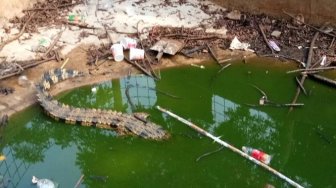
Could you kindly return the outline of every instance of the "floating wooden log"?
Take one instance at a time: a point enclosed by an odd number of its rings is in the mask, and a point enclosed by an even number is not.
[[[291,185],[298,188],[302,188],[304,187],[284,175],[271,167],[265,164],[250,156],[242,151],[231,145],[225,142],[218,137],[216,137],[189,121],[165,109],[159,106],[156,106],[157,109],[162,112],[167,114],[172,117],[187,125],[201,134],[210,138],[214,141],[227,148],[247,159],[253,162],[258,165],[263,167],[277,176],[282,179],[289,183]]]

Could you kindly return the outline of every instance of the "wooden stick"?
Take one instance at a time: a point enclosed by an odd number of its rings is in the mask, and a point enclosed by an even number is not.
[[[268,96],[267,96],[266,92],[265,92],[255,85],[253,84],[251,84],[251,86],[258,90],[262,95],[263,96],[264,96],[266,100],[268,100]]]
[[[169,34],[165,35],[162,36],[166,37],[174,37],[179,38],[177,37],[183,38],[187,38],[189,40],[200,40],[215,39],[226,39],[223,37],[214,35],[212,36],[202,36],[194,35],[178,34]]]
[[[287,104],[289,103],[284,104],[280,104],[274,103],[270,101],[267,101],[267,103],[261,105],[259,104],[251,104],[245,103],[245,105],[252,107],[261,107],[265,106],[276,107],[300,107],[305,105],[302,103],[293,103]]]
[[[298,69],[290,71],[285,72],[288,74],[290,73],[303,72],[318,71],[327,70],[331,70],[336,69],[336,66],[333,66],[329,67],[322,67],[314,68]]]
[[[328,33],[324,31],[323,30],[313,26],[309,24],[305,23],[298,19],[293,16],[284,10],[283,9],[283,13],[298,21],[303,24],[306,25],[311,28],[315,29],[317,31],[330,36],[332,37],[336,37],[336,35],[334,35],[330,33]]]
[[[295,77],[298,84],[301,89],[304,93],[306,96],[307,94],[307,93],[304,87],[301,83],[299,79],[297,78],[299,77]]]
[[[155,79],[157,78],[153,77],[153,75],[137,63],[130,60],[126,57],[124,57],[125,61],[131,64],[139,69],[144,73],[149,76]]]
[[[139,29],[139,23],[142,21],[143,23],[143,20],[142,20],[141,20],[137,22],[137,35],[139,39],[140,43],[141,46],[144,51],[145,60],[144,60],[146,63],[146,59],[147,60],[151,73],[153,73],[152,78],[153,76],[158,80],[160,80],[160,77],[156,74],[151,65],[151,62],[149,61],[150,59],[147,54],[141,39]]]
[[[74,188],[77,188],[80,184],[82,181],[84,177],[84,175],[82,174],[75,185]]]
[[[211,55],[218,65],[222,66],[217,58],[214,54],[214,53],[209,45],[210,44],[206,44],[208,48]]]
[[[332,47],[333,47],[335,39],[335,38],[334,36],[329,47],[330,50]]]
[[[61,37],[63,32],[63,31],[64,30],[60,31],[54,40],[53,43],[51,43],[46,52],[45,52],[43,57],[41,58],[46,59],[47,59],[49,54],[54,47]]]
[[[7,40],[0,45],[0,52],[3,48],[3,47],[9,43],[10,43],[15,40],[16,40],[22,36],[24,34],[26,27],[31,20],[34,16],[36,13],[33,13],[33,15],[32,13],[26,22],[23,26],[19,34],[18,34],[14,37],[10,39]]]
[[[1,77],[0,76],[0,80],[14,76],[19,74],[25,70],[25,69],[33,67],[45,62],[47,62],[55,59],[53,58],[48,58],[50,59],[40,60],[33,63],[28,64],[21,67],[23,69],[20,69],[10,74],[5,75]]]
[[[165,113],[181,122],[187,125],[201,134],[210,138],[214,141],[223,146],[229,149],[247,159],[262,167],[271,172],[280,178],[284,180],[290,184],[291,185],[298,188],[302,188],[304,187],[295,182],[276,170],[262,162],[252,157],[240,150],[217,137],[207,132],[201,128],[197,126],[191,122],[159,106],[156,106],[157,109],[162,112]]]
[[[264,54],[266,55],[261,55],[259,56],[267,57],[271,57],[280,58],[278,57],[282,58],[294,61],[299,63],[304,66],[305,64],[301,61],[297,59],[287,56],[279,54]]]
[[[230,65],[231,67],[231,63],[230,63],[226,65],[221,68],[217,73],[218,74],[224,70],[225,69],[229,67]]]
[[[308,75],[318,80],[322,81],[331,85],[336,86],[336,81],[325,77],[320,75],[314,74],[310,74]]]
[[[317,39],[319,35],[319,32],[316,32],[311,42],[309,51],[308,56],[306,63],[306,67],[305,67],[306,69],[310,68],[310,65],[312,60],[313,52],[313,48],[315,44],[315,42]],[[301,91],[301,88],[299,87],[297,87],[296,93],[292,102],[292,104],[296,103],[296,101],[297,101]],[[301,79],[299,83],[303,86],[304,82],[307,77],[307,76],[305,73],[301,78]],[[289,112],[293,110],[293,107],[291,107],[289,111]]]
[[[208,152],[204,154],[203,154],[196,159],[196,163],[197,162],[204,157],[208,156],[217,152],[221,151],[224,147],[223,145],[222,147],[221,147],[214,151]]]
[[[88,24],[83,24],[75,23],[67,21],[63,21],[64,24],[66,24],[79,27],[79,28],[90,29],[99,29],[99,28],[91,26],[88,26]]]
[[[270,45],[268,40],[263,29],[262,25],[260,24],[258,24],[258,26],[262,34],[264,40],[270,50],[271,50],[272,54],[274,54],[274,50],[273,49]]]
[[[227,58],[229,59],[225,59],[219,60],[219,63],[222,63],[220,64],[225,63],[232,60],[232,58]]]
[[[69,58],[67,58],[64,62],[61,67],[62,70],[64,67],[68,62]]]

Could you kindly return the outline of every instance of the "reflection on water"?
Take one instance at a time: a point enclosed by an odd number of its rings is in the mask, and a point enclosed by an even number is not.
[[[245,146],[256,146],[260,145],[267,146],[267,151],[274,151],[274,146],[278,141],[279,133],[275,130],[278,125],[274,120],[264,112],[255,109],[244,107],[224,98],[217,95],[213,95],[212,100],[212,107],[213,121],[216,122],[212,124],[209,129],[210,132],[216,132],[216,129],[222,126],[226,125],[222,123],[228,122],[228,125],[234,125],[233,129],[241,136],[245,141]],[[248,139],[244,139],[245,138],[250,138]]]
[[[283,109],[253,108],[246,107],[235,91],[235,83],[231,84],[225,79],[218,78],[217,82],[226,86],[213,91],[209,89],[207,80],[218,70],[199,73],[203,70],[185,68],[168,70],[161,75],[166,79],[156,82],[150,78],[140,75],[110,81],[77,89],[59,96],[59,101],[80,107],[114,109],[125,112],[142,111],[150,113],[153,121],[161,125],[172,133],[172,137],[169,141],[159,142],[148,141],[134,137],[119,137],[112,131],[68,125],[55,121],[44,114],[39,107],[35,106],[11,118],[1,145],[2,153],[8,158],[0,164],[0,175],[9,183],[9,187],[35,187],[31,183],[31,176],[53,179],[63,187],[73,187],[81,175],[86,175],[81,187],[217,187],[263,187],[267,182],[279,187],[289,187],[285,183],[267,172],[226,150],[217,153],[195,162],[199,156],[219,147],[209,140],[199,136],[187,127],[155,110],[155,105],[161,105],[194,122],[215,135],[220,136],[226,141],[239,148],[244,145],[262,149],[274,156],[271,165],[308,187],[319,185],[327,186],[335,185],[333,173],[336,169],[333,157],[335,150],[330,149],[336,141],[333,126],[324,126],[333,123],[333,117],[320,115],[323,121],[315,126],[314,122],[317,115],[311,118],[311,122],[306,122],[300,111],[295,111],[296,116],[292,119],[280,116]],[[239,77],[239,71],[232,69],[232,75],[236,75],[232,80],[245,82],[245,77]],[[320,151],[313,154],[324,160],[314,161],[310,151]],[[177,99],[162,94],[162,91],[181,97]],[[311,131],[318,125],[318,135]],[[307,164],[311,164],[312,172],[307,170]],[[314,175],[325,173],[323,177]],[[92,92],[93,87],[97,88],[96,92]],[[335,97],[331,95],[324,99]],[[264,81],[263,75],[259,79]]]

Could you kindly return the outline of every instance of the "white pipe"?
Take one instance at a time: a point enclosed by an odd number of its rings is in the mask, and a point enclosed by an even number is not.
[[[194,129],[198,132],[210,138],[221,145],[228,148],[238,154],[263,167],[269,171],[276,175],[282,179],[286,181],[293,186],[298,188],[302,188],[304,187],[290,179],[281,173],[269,166],[264,163],[263,163],[252,157],[242,151],[231,145],[225,142],[218,137],[216,137],[209,133],[203,129],[197,126],[191,122],[165,109],[160,107],[161,106],[156,106],[156,107],[159,111],[163,112],[180,121],[185,124]]]

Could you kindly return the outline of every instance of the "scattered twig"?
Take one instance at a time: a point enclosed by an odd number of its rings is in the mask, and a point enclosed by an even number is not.
[[[150,68],[152,73],[153,73],[155,78],[159,80],[160,79],[156,74],[151,65],[151,62],[149,61],[150,59],[147,54],[141,39],[139,29],[139,23],[144,21],[142,20],[141,20],[137,22],[137,35],[139,39],[140,44],[142,48],[144,51],[145,60],[144,62],[146,62],[146,60],[147,60],[149,67]],[[153,77],[153,76],[151,73],[152,77]]]
[[[324,82],[331,85],[336,86],[336,81],[325,77],[320,75],[314,74],[310,74],[308,75],[316,79]]]
[[[265,106],[276,107],[292,107],[290,108],[296,107],[300,107],[305,105],[302,103],[287,103],[283,104],[273,103],[267,103],[260,105],[262,104],[250,104],[246,103],[245,105],[252,107],[261,107]]]
[[[294,61],[299,63],[303,66],[305,66],[305,64],[301,61],[297,59],[287,56],[279,54],[264,54],[266,55],[261,55],[259,56],[266,57],[271,57],[280,58],[278,57],[282,58]]]
[[[154,79],[155,79],[157,78],[153,77],[153,75],[137,63],[130,60],[126,57],[124,57],[125,61],[131,64],[141,70],[142,72],[151,77]]]
[[[62,70],[67,63],[68,63],[69,59],[68,57],[64,62],[61,67]]]
[[[330,50],[333,46],[335,41],[336,36],[335,38],[334,36],[330,44],[329,48]]]
[[[274,50],[273,49],[270,45],[268,40],[263,29],[262,25],[260,23],[258,26],[262,34],[264,40],[270,50],[271,50],[272,54],[274,54]]]
[[[290,71],[285,72],[288,74],[290,73],[303,72],[318,71],[328,70],[331,70],[336,69],[336,66],[332,66],[328,67],[324,67],[312,68],[302,69],[298,69]]]
[[[311,42],[309,51],[308,56],[306,63],[306,67],[305,67],[306,69],[310,68],[311,63],[313,54],[313,48],[315,44],[315,42],[317,39],[319,35],[319,32],[316,32]],[[301,91],[301,88],[299,87],[297,87],[296,93],[292,102],[292,104],[296,103],[296,101],[297,101]],[[303,87],[304,82],[307,77],[307,76],[305,73],[301,78],[300,82],[299,82]],[[293,110],[292,106],[289,111],[292,111]]]
[[[33,63],[30,63],[22,66],[21,65],[22,69],[20,69],[12,73],[8,74],[5,75],[0,77],[0,80],[14,76],[19,74],[23,72],[23,70],[33,67],[46,62],[56,59],[54,58],[48,58],[50,59],[45,59],[41,60],[33,61]]]
[[[216,62],[218,65],[222,66],[217,58],[214,53],[212,49],[209,45],[210,44],[206,44],[209,50],[210,54]]]
[[[232,58],[228,58],[228,59],[219,60],[219,63],[222,63],[220,64],[225,63],[232,60]]]
[[[63,8],[68,7],[74,6],[82,3],[80,0],[79,2],[73,3],[71,3],[60,5],[56,8],[50,8],[52,7],[46,8],[34,8],[22,10],[25,12],[28,11],[40,11],[51,10],[55,10]]]
[[[250,84],[250,85],[259,91],[262,95],[262,96],[266,97],[266,100],[268,100],[268,97],[266,93],[258,87],[256,85],[252,84]]]
[[[185,54],[189,55],[196,52],[204,49],[208,47],[204,45],[200,46],[198,46],[188,50],[185,50],[184,53]]]
[[[323,31],[323,29],[320,29],[309,24],[305,23],[298,19],[293,16],[289,13],[284,10],[283,9],[283,13],[289,16],[293,19],[300,22],[301,23],[308,26],[309,27],[315,29],[317,31],[330,36],[332,37],[336,37],[336,35],[334,35],[330,33]]]
[[[200,40],[215,39],[226,39],[223,37],[214,35],[212,36],[197,36],[193,35],[179,34],[165,34],[167,35],[163,35],[163,37],[168,37],[183,38],[187,38],[189,40]]]
[[[201,159],[205,157],[220,151],[225,147],[223,146],[219,148],[214,151],[208,152],[204,154],[203,154],[196,159],[196,163],[197,162]]]
[[[230,63],[226,65],[221,68],[217,73],[218,74],[222,72],[222,71],[232,65],[230,64],[232,63]]]
[[[18,34],[14,37],[10,39],[7,40],[0,45],[0,51],[2,51],[3,47],[9,43],[10,43],[15,40],[19,39],[21,35],[22,36],[23,35],[28,24],[32,19],[36,13],[32,13],[29,18],[28,18],[26,22],[23,26],[19,34]]]
[[[88,24],[84,24],[71,22],[67,21],[64,20],[63,23],[69,25],[76,26],[80,28],[89,29],[99,29],[97,28],[92,26],[88,26]]]
[[[299,77],[295,77],[296,81],[298,84],[298,85],[304,93],[306,96],[307,94],[307,93],[304,87],[301,83],[299,79],[297,78]]]
[[[77,188],[81,183],[84,177],[84,175],[82,174],[75,185],[74,188]]]
[[[49,54],[57,43],[61,37],[64,30],[61,30],[55,38],[54,40],[50,45],[47,50],[44,54],[42,58],[43,59],[47,59]]]

